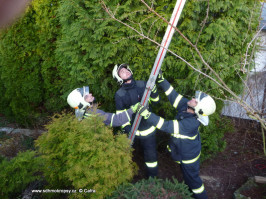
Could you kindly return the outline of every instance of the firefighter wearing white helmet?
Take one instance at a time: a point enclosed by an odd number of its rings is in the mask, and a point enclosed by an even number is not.
[[[95,99],[91,92],[90,94],[89,91],[89,86],[85,86],[81,88],[77,88],[70,93],[67,98],[67,101],[70,106],[75,109],[75,113],[78,120],[89,118],[93,112],[97,112],[95,113],[104,116],[104,121],[105,125],[109,125],[113,127],[117,127],[128,122],[132,117],[132,113],[136,112],[137,108],[140,104],[138,103],[130,107],[130,109],[126,110],[123,112],[118,114],[110,113],[105,112],[99,109],[94,110],[93,108],[94,104],[93,103]]]
[[[134,80],[132,71],[127,64],[116,64],[113,69],[113,76],[116,80],[121,86],[117,92],[116,90],[115,97],[116,109],[116,113],[119,113],[133,105],[141,101],[146,87],[146,81],[140,80]],[[135,141],[139,141],[142,148],[143,149],[144,161],[146,165],[147,172],[147,176],[152,177],[157,176],[158,172],[158,162],[156,146],[156,131],[155,127],[149,124],[142,120],[139,125],[138,129],[136,133]],[[157,104],[160,99],[156,87],[154,87],[149,98],[149,102],[153,104]],[[123,124],[121,128],[125,133],[129,134],[131,129],[131,124],[133,124],[135,118],[134,114],[132,120],[128,123]]]
[[[195,97],[190,100],[177,93],[167,80],[163,77],[160,71],[157,81],[165,93],[173,107],[177,110],[177,114],[174,120],[166,120],[152,113],[145,107],[141,106],[137,111],[147,122],[166,133],[171,133],[171,138],[167,149],[170,151],[172,159],[181,166],[185,183],[187,184],[194,194],[194,198],[198,198],[202,199],[207,198],[207,194],[205,190],[203,182],[199,176],[200,162],[201,144],[199,130],[199,126],[202,124],[206,126],[209,122],[208,116],[214,113],[216,108],[216,105],[212,97],[202,92],[197,91]]]
[[[212,97],[200,91],[196,91],[196,95],[195,96],[197,103],[197,105],[193,108],[195,109],[195,113],[199,116],[201,115],[204,116],[208,116],[214,113],[216,109],[216,105],[215,102]]]
[[[85,101],[85,96],[89,94],[89,87],[87,86],[83,86],[83,88],[77,88],[70,93],[67,98],[67,101],[69,105],[73,108],[81,110],[85,110],[90,104],[89,102]]]
[[[195,98],[197,104],[193,107],[190,108],[197,114],[198,118],[199,121],[205,126],[207,126],[209,123],[209,118],[208,116],[214,113],[216,109],[216,105],[215,102],[212,97],[208,95],[203,92],[199,91],[196,91]]]
[[[130,68],[128,64],[118,64],[114,66],[112,74],[114,79],[121,85],[125,82],[132,79],[133,78],[133,74],[131,69]],[[124,79],[122,79],[124,78],[119,76],[119,71],[123,69],[123,68],[127,69],[131,74],[130,76]]]

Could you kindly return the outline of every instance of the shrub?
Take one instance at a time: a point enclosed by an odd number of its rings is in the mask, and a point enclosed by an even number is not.
[[[173,182],[167,179],[165,180],[153,178],[150,178],[147,180],[144,179],[134,184],[128,184],[120,185],[110,198],[117,199],[192,199],[192,194],[189,190],[188,186],[183,183],[179,183],[176,179],[173,178]]]
[[[105,126],[102,121],[102,117],[95,115],[88,119],[79,121],[71,114],[64,113],[53,116],[51,123],[47,125],[48,132],[39,137],[36,144],[42,154],[42,158],[45,162],[45,166],[44,175],[48,183],[50,188],[63,188],[76,189],[77,193],[71,194],[73,198],[103,198],[108,195],[119,185],[131,180],[134,174],[134,169],[136,165],[131,161],[132,154],[129,142],[125,135],[118,135],[114,137],[111,129]],[[78,193],[79,189],[91,189],[97,191],[94,193]]]
[[[2,162],[0,164],[0,172],[1,170],[0,177],[0,198],[16,198],[20,195],[30,182],[32,182],[40,178],[37,174],[37,173],[42,165],[41,160],[40,158],[36,157],[36,152],[34,151],[25,151],[27,152],[20,153],[15,157],[9,161],[6,159],[2,158]]]
[[[209,158],[213,158],[217,153],[222,151],[224,150],[226,146],[226,142],[224,138],[224,133],[228,132],[233,131],[233,127],[232,123],[228,118],[224,117],[220,117],[218,113],[216,113],[211,116],[210,117],[210,122],[208,126],[207,127],[201,126],[200,128],[200,132],[202,143],[202,148],[201,161],[203,161]]]

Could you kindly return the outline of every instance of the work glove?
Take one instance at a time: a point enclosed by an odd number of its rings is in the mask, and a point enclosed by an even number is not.
[[[143,119],[148,119],[150,117],[151,113],[148,109],[148,108],[143,106],[142,104],[138,109],[137,112],[143,117],[145,118]]]
[[[154,93],[158,92],[157,91],[157,88],[155,84],[151,92]]]
[[[88,119],[93,115],[90,113],[85,113],[84,115],[84,119]]]
[[[160,68],[159,73],[157,79],[157,83],[160,83],[164,81],[164,78],[162,74],[162,70]]]
[[[149,104],[153,103],[157,103],[159,101],[159,97],[160,99],[158,92],[157,94],[157,89],[156,85],[154,85],[151,91],[151,95],[148,101],[149,101]]]
[[[136,102],[136,104],[131,106],[131,108],[133,112],[133,114],[134,112],[135,114],[141,105],[139,101],[137,104]]]

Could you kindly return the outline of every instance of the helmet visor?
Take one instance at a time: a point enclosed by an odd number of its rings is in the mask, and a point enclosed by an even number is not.
[[[89,94],[89,86],[83,86],[83,95],[82,96],[84,97]]]
[[[80,109],[84,109],[91,104],[89,103],[85,100],[87,95],[89,94],[89,86],[84,86],[81,88],[76,89],[80,92],[80,93],[83,99],[83,102],[82,99],[78,107]]]
[[[200,91],[196,91],[195,95],[195,99],[199,102],[204,98],[208,96],[207,94]]]
[[[84,97],[89,94],[89,86],[83,86],[83,88],[78,88],[78,90],[81,94],[82,97]]]
[[[119,72],[122,68],[126,68],[127,70],[128,65],[126,64],[120,64],[118,65],[119,67],[117,69],[117,74],[119,74]]]
[[[198,118],[198,119],[201,123],[202,124],[205,126],[208,126],[209,122],[209,117],[207,116],[201,116],[201,114]]]

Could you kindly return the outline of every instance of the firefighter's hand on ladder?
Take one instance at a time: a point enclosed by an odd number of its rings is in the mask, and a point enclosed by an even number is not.
[[[158,92],[157,91],[157,88],[155,84],[151,92],[154,93]]]
[[[151,113],[148,109],[147,107],[141,105],[137,111],[143,118],[144,116],[144,119],[148,119],[150,117]]]
[[[162,71],[160,68],[159,73],[157,79],[157,83],[160,83],[164,81],[164,77],[163,76]]]

